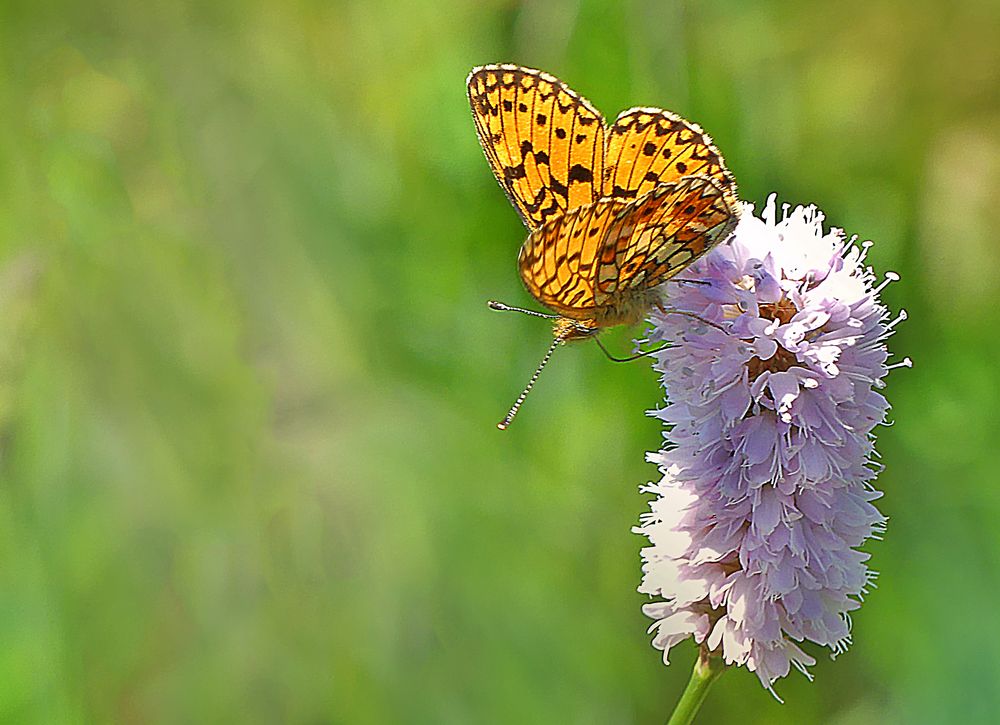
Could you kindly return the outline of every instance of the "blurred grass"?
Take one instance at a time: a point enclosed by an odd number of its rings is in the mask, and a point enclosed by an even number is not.
[[[660,722],[683,687],[694,651],[683,646],[666,669],[643,635],[637,538],[628,532],[645,505],[635,486],[655,476],[642,453],[659,445],[660,431],[642,412],[659,401],[654,377],[645,365],[611,366],[589,346],[560,353],[508,434],[492,428],[547,345],[546,326],[486,311],[487,297],[526,303],[512,263],[525,232],[486,168],[466,106],[463,78],[474,64],[510,60],[556,72],[611,116],[631,105],[663,105],[699,122],[715,136],[749,201],[819,202],[832,224],[876,241],[870,260],[904,275],[885,295],[912,313],[892,345],[917,363],[889,382],[897,426],[881,431],[889,536],[871,547],[881,584],[855,618],[855,646],[834,664],[821,655],[814,684],[792,675],[777,688],[788,704],[778,705],[746,671],[727,673],[708,698],[703,721],[866,723],[992,722],[1000,706],[1000,632],[990,625],[990,604],[1000,590],[1000,491],[996,466],[1000,300],[1000,6],[991,2],[736,3],[462,2],[125,3],[12,0],[0,8],[0,646],[0,720],[7,722]]]

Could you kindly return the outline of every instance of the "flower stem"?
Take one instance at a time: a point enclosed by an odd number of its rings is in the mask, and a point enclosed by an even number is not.
[[[702,648],[693,668],[691,677],[669,720],[667,725],[689,725],[694,719],[706,697],[709,687],[725,669],[725,665],[720,657],[712,657]]]

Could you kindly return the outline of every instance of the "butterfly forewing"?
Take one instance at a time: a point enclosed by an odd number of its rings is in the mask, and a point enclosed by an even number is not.
[[[533,232],[522,247],[519,259],[519,272],[529,292],[545,305],[565,316],[576,319],[590,318],[602,308],[617,305],[628,291],[651,288],[671,277],[727,237],[735,227],[739,208],[727,189],[709,177],[685,177],[656,187],[636,200],[606,199],[570,211]]]
[[[468,94],[479,137],[493,172],[529,229],[534,229],[568,210],[595,202],[600,198],[604,174],[605,121],[591,104],[553,76],[543,72],[512,65],[490,65],[474,69],[468,79]]]
[[[735,183],[722,158],[709,136],[698,126],[668,111],[654,108],[634,108],[621,113],[607,131],[603,196],[630,199],[638,198],[660,184],[672,182],[686,176],[700,175],[714,179],[725,188],[731,188],[735,197]]]

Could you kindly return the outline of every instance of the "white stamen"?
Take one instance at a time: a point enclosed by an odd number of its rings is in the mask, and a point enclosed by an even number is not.
[[[909,317],[905,309],[900,309],[899,313],[895,319],[891,321],[886,325],[887,329],[891,329],[901,322],[906,320]]]
[[[810,682],[814,680],[814,677],[811,672],[806,669],[797,659],[792,659],[791,662]]]
[[[860,263],[866,259],[868,253],[873,245],[873,241],[868,240],[861,242],[861,251],[857,261]],[[870,272],[870,268],[868,268],[869,273]]]
[[[900,277],[897,273],[889,271],[885,273],[885,280],[877,287],[873,291],[874,294],[878,294],[889,284],[896,281],[899,281]]]

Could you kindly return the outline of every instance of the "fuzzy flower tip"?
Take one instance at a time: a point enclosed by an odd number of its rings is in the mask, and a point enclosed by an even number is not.
[[[875,575],[859,545],[884,531],[885,519],[872,502],[882,494],[871,486],[880,466],[873,461],[873,428],[884,421],[889,405],[879,391],[890,368],[885,341],[905,312],[892,321],[878,294],[894,275],[876,287],[873,271],[863,264],[870,242],[858,246],[838,229],[823,231],[823,215],[814,207],[798,207],[777,219],[773,194],[759,218],[747,204],[733,238],[697,263],[682,277],[699,281],[665,284],[665,308],[698,316],[718,327],[679,314],[654,312],[648,339],[673,343],[655,356],[668,404],[650,414],[662,419],[668,428],[668,445],[647,457],[659,467],[663,479],[642,489],[654,497],[636,532],[648,537],[640,591],[657,599],[642,607],[666,663],[670,647],[689,637],[730,664],[745,665],[769,689],[794,666],[806,674],[815,661],[795,643],[808,639],[839,654],[850,642],[850,612],[858,608]]]

